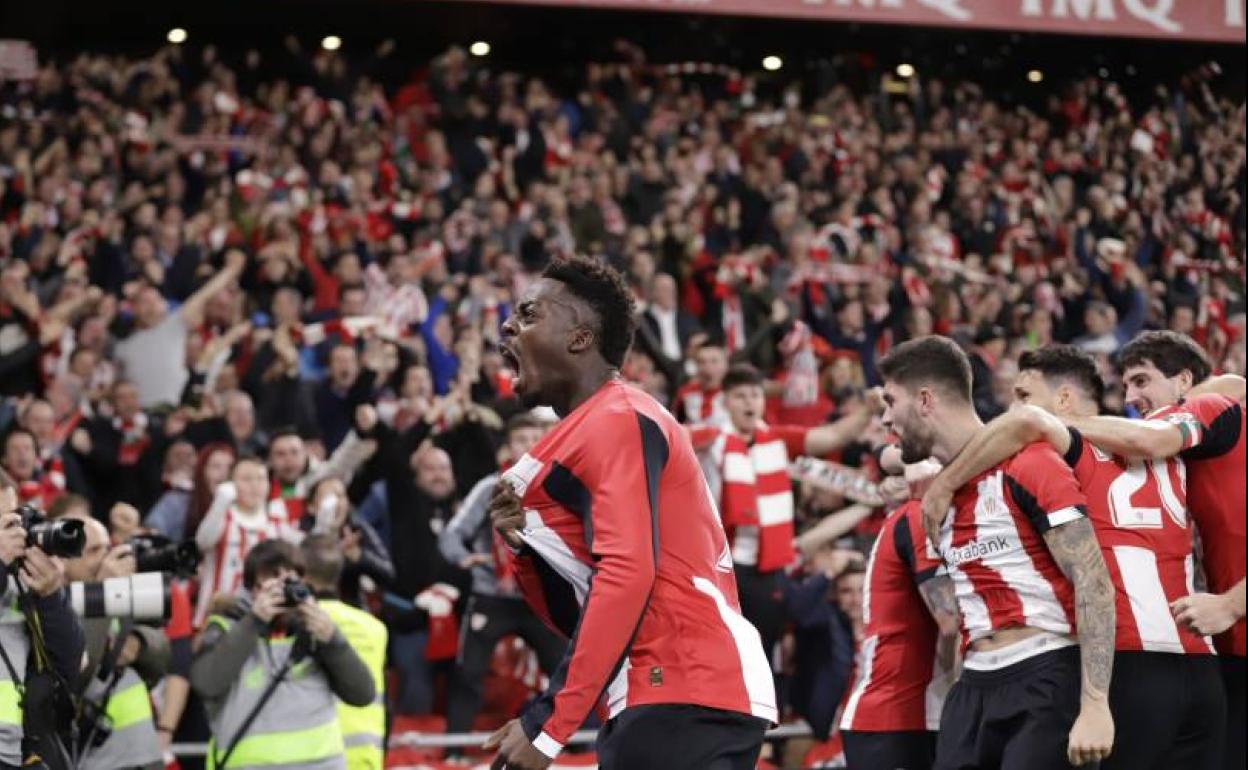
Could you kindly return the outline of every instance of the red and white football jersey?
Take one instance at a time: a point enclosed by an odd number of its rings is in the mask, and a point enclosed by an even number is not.
[[[961,618],[964,646],[1004,628],[1029,627],[1063,635],[1075,632],[1074,589],[1053,559],[1042,536],[1049,530],[1086,517],[1086,499],[1071,470],[1048,443],[1038,442],[976,477],[955,494],[953,515],[947,517],[941,531],[940,553],[954,582]]]
[[[1204,567],[1211,591],[1220,593],[1228,590],[1245,577],[1246,553],[1245,461],[1245,413],[1243,407],[1231,399],[1210,393],[1152,413],[1148,418],[1168,421],[1180,426],[1186,438],[1182,456],[1188,468],[1187,500],[1192,517],[1201,535]],[[1214,638],[1219,654],[1245,656],[1248,639],[1245,620],[1241,619],[1228,631]]]
[[[840,729],[867,732],[925,731],[939,729],[941,707],[953,680],[942,672],[936,660],[938,629],[917,588],[946,570],[924,533],[919,501],[909,501],[892,512],[885,520],[868,559],[863,596],[864,631],[856,668],[858,676],[842,713]]]
[[[503,475],[521,497],[528,521],[521,535],[525,544],[515,566],[525,600],[549,623],[572,640],[566,657],[551,679],[550,688],[521,717],[523,728],[538,749],[553,757],[605,695],[609,718],[632,706],[660,703],[692,704],[753,715],[774,723],[777,715],[772,674],[756,629],[741,615],[730,550],[717,512],[684,428],[648,394],[613,380],[568,415]]]
[[[1088,498],[1088,509],[1116,594],[1116,650],[1206,654],[1214,652],[1210,640],[1176,624],[1169,608],[1170,603],[1193,592],[1194,562],[1192,551],[1192,532],[1187,513],[1185,466],[1181,459],[1153,461],[1127,460],[1103,452],[1072,429],[1070,446],[1065,457]]]

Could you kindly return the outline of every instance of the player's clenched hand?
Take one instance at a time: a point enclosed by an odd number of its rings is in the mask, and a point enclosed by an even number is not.
[[[1112,716],[1106,702],[1092,704],[1084,703],[1069,735],[1068,746],[1068,759],[1072,765],[1078,767],[1089,763],[1098,762],[1109,756],[1113,746],[1115,729]]]
[[[1202,635],[1215,635],[1223,632],[1232,627],[1239,619],[1230,599],[1223,595],[1204,593],[1197,593],[1178,599],[1169,606],[1177,622]]]
[[[546,770],[553,761],[532,746],[518,720],[512,720],[492,735],[482,746],[487,751],[497,749],[498,753],[491,765],[491,770]]]
[[[518,534],[525,524],[525,516],[520,499],[509,482],[501,479],[496,485],[489,504],[489,514],[493,525],[506,542],[513,547],[519,548],[523,543]]]

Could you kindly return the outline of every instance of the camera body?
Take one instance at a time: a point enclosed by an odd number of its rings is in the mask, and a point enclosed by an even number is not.
[[[74,519],[49,520],[44,512],[30,505],[22,505],[17,508],[16,512],[21,518],[21,527],[26,530],[26,547],[38,547],[48,555],[64,558],[76,558],[81,556],[86,541],[85,526],[82,521]]]
[[[194,541],[175,542],[162,535],[152,534],[135,535],[127,541],[133,551],[136,562],[136,572],[167,572],[186,577],[194,575],[199,563],[199,551]]]
[[[293,608],[297,606],[313,596],[311,589],[305,583],[298,579],[293,577],[287,577],[283,583],[283,599],[282,606],[288,608]]]

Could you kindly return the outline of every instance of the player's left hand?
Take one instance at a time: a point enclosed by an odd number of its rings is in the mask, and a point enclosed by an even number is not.
[[[1113,746],[1115,729],[1112,715],[1106,702],[1091,704],[1084,702],[1069,734],[1068,745],[1068,761],[1075,767],[1102,761],[1110,755]]]
[[[1215,635],[1223,632],[1232,627],[1239,620],[1228,597],[1219,594],[1197,593],[1178,599],[1169,606],[1177,622],[1202,635]]]
[[[525,734],[518,719],[513,719],[493,734],[483,745],[483,749],[487,751],[497,749],[498,753],[491,765],[491,770],[545,770],[552,764],[552,759],[547,757],[535,748]]]
[[[924,529],[929,540],[935,548],[939,548],[943,525],[952,505],[954,491],[946,489],[945,485],[940,482],[940,477],[936,477],[927,488],[923,495],[921,505]]]

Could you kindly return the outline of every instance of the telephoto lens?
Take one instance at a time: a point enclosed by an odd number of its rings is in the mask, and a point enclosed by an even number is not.
[[[82,618],[112,618],[156,621],[168,619],[170,611],[170,583],[162,572],[144,572],[125,577],[116,577],[97,582],[70,582],[70,601],[74,612]]]
[[[307,599],[312,597],[312,593],[309,587],[304,583],[296,578],[289,577],[284,580],[283,589],[284,598],[283,603],[284,607],[292,608],[297,606]]]
[[[32,506],[24,505],[16,510],[21,517],[23,526],[27,533],[26,547],[39,547],[46,555],[64,558],[76,558],[81,556],[86,541],[85,526],[82,521],[74,519],[49,520],[43,512]]]

